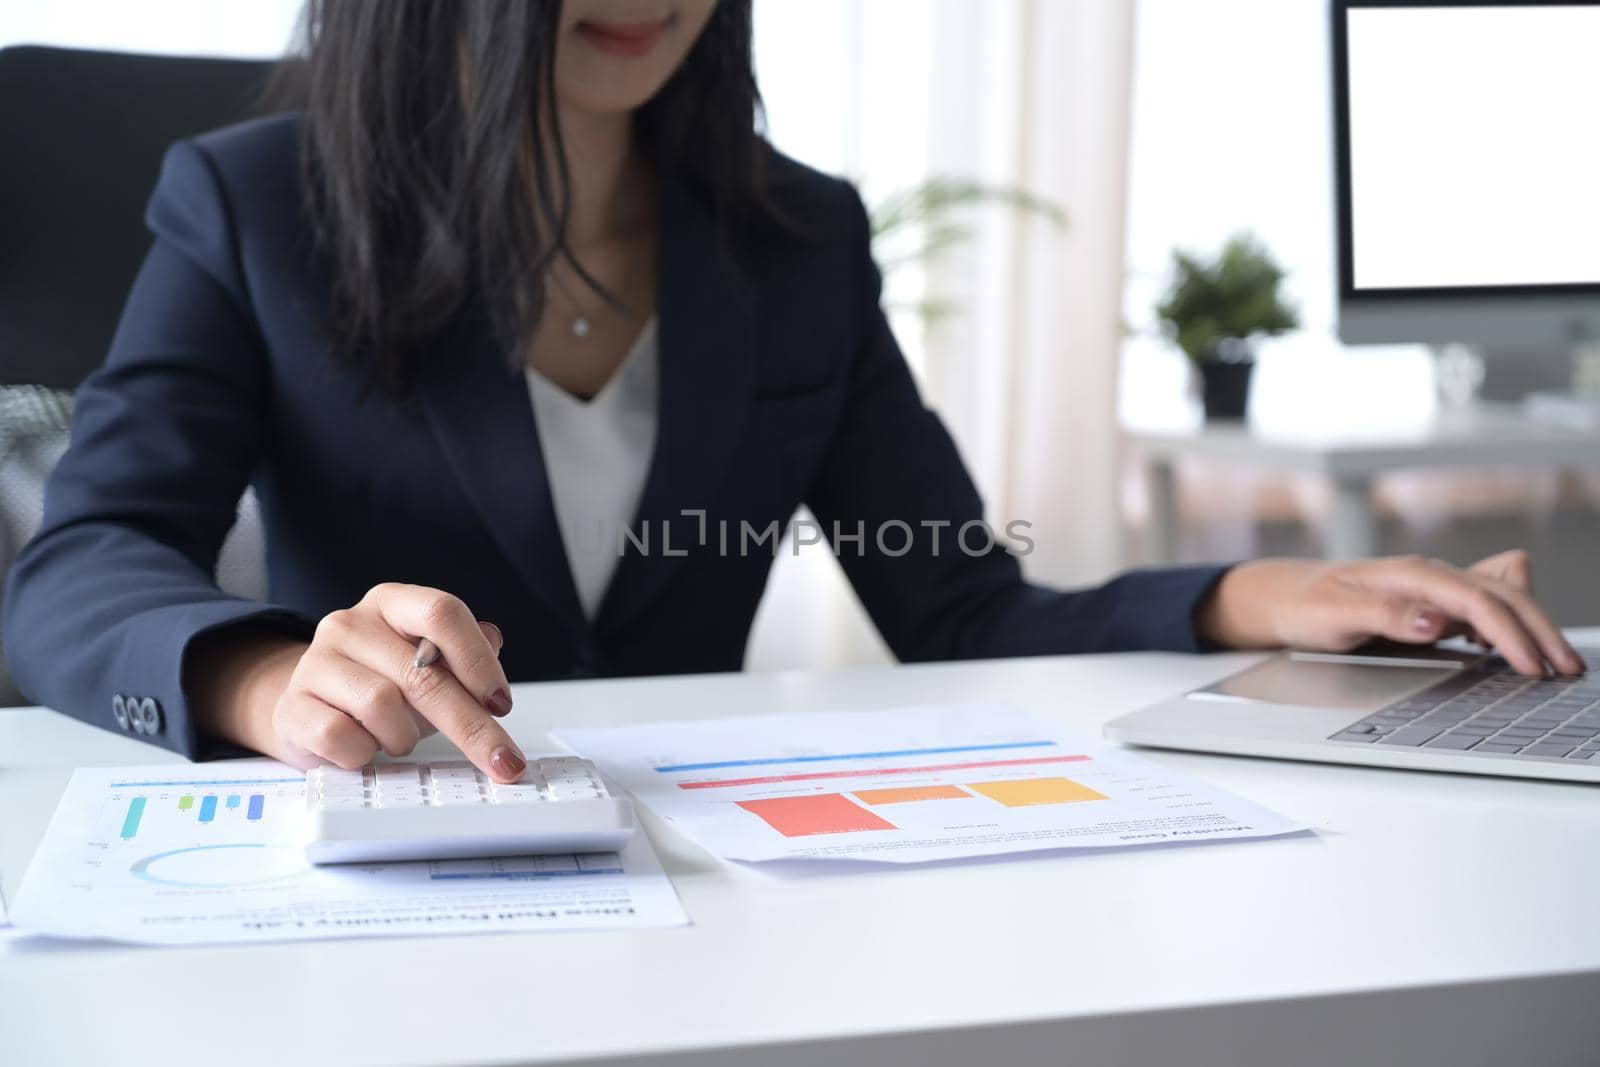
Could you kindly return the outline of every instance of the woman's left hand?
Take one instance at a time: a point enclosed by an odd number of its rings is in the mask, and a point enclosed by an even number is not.
[[[1413,556],[1333,564],[1294,560],[1263,560],[1241,564],[1229,571],[1197,612],[1196,624],[1203,638],[1230,648],[1292,647],[1335,652],[1348,651],[1375,637],[1421,645],[1459,634],[1495,648],[1519,673],[1581,675],[1586,665],[1532,597],[1531,566],[1525,551],[1512,549],[1462,570],[1440,561]]]

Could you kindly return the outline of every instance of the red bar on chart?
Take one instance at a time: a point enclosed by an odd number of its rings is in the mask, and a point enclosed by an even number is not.
[[[865,831],[895,830],[895,826],[873,813],[853,803],[840,793],[803,796],[771,798],[736,802],[738,806],[760,818],[785,837],[792,837]]]

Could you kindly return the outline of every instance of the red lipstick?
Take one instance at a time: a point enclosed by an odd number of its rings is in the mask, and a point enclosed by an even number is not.
[[[650,53],[663,36],[671,19],[650,22],[627,23],[579,22],[575,28],[591,46],[603,52],[621,57],[634,58],[641,57]]]

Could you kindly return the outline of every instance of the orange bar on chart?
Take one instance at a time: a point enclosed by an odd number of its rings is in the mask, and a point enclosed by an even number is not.
[[[883,805],[907,802],[947,799],[968,799],[972,796],[956,785],[931,785],[929,786],[857,790],[853,793],[858,799],[870,805]]]
[[[771,798],[736,802],[738,806],[762,819],[784,836],[792,837],[865,831],[894,830],[895,826],[873,813],[853,803],[841,794]]]
[[[1108,799],[1105,795],[1074,781],[1064,778],[1039,778],[996,781],[970,784],[968,788],[991,798],[1008,807],[1054,804]]]

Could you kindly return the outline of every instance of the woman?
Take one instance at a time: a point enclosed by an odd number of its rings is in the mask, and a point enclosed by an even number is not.
[[[1414,559],[1327,566],[1290,560],[1138,573],[1074,594],[1027,585],[1004,548],[955,549],[951,533],[982,517],[980,500],[942,424],[922,406],[880,308],[865,213],[851,188],[776,155],[756,134],[748,0],[310,0],[302,110],[183,141],[170,151],[147,214],[155,236],[106,365],[80,391],[72,444],[49,488],[44,526],[17,564],[5,600],[5,639],[18,680],[36,700],[197,757],[243,745],[302,767],[408,753],[422,734],[439,728],[493,778],[517,779],[525,760],[497,719],[510,711],[509,680],[737,669],[771,561],[776,529],[804,502],[817,515],[876,624],[902,660],[1152,648],[1351,647],[1374,635],[1425,642],[1456,631],[1479,634],[1524,672],[1580,672],[1583,664],[1529,597],[1525,556],[1508,553],[1466,571]],[[228,598],[212,584],[213,561],[247,480],[258,491],[268,535],[271,605]]]

